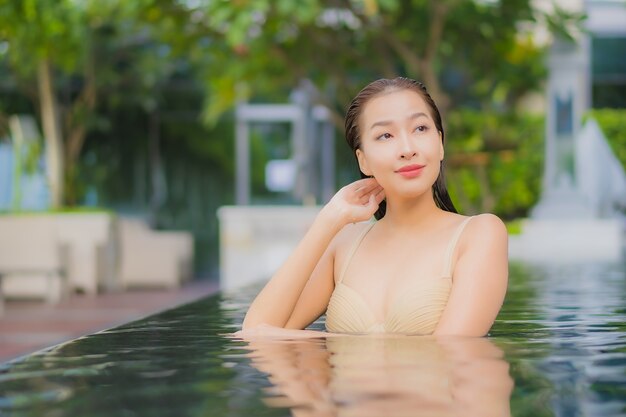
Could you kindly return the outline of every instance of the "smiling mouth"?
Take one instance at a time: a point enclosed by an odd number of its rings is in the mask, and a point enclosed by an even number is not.
[[[424,167],[424,165],[410,165],[400,168],[395,172],[405,177],[412,177],[416,176],[420,174]]]

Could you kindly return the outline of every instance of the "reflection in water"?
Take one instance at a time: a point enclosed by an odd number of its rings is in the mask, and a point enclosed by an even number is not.
[[[475,416],[510,416],[510,396],[514,385],[502,350],[486,338],[442,338],[411,336],[336,336],[321,338],[299,337],[292,332],[285,334],[289,339],[280,340],[280,331],[275,329],[271,337],[238,335],[246,340],[252,365],[267,375],[272,385],[264,402],[271,407],[290,407],[293,416],[445,416],[452,415]]]

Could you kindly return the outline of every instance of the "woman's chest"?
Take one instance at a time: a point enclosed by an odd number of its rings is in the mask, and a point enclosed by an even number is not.
[[[391,310],[403,301],[409,303],[417,301],[428,288],[439,287],[442,279],[445,248],[435,244],[431,245],[414,243],[405,245],[389,245],[377,247],[363,245],[351,258],[338,259],[335,266],[335,273],[341,280],[342,285],[348,286],[355,296],[360,298],[368,308],[377,321],[382,322],[388,317]]]

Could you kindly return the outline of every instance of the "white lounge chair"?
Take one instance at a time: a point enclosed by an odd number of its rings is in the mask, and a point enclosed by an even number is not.
[[[65,277],[65,250],[63,245],[59,245],[54,220],[50,216],[27,215],[9,215],[0,217],[0,280],[1,290],[5,298],[42,298],[51,303],[57,302],[65,296],[67,292]]]
[[[193,253],[193,236],[187,232],[161,231],[151,230],[143,220],[123,218],[118,218],[119,242],[120,246],[118,279],[120,286],[125,289],[132,287],[161,287],[172,288],[177,287],[184,281],[190,278],[192,273]]]

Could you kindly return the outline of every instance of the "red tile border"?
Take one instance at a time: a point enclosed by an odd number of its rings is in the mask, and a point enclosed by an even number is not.
[[[41,302],[23,301],[5,301],[3,314],[0,318],[0,363],[88,334],[116,326],[218,292],[219,285],[216,281],[206,280],[195,280],[176,290],[133,290],[122,293],[107,293],[96,296],[75,295],[56,305],[49,305]]]

